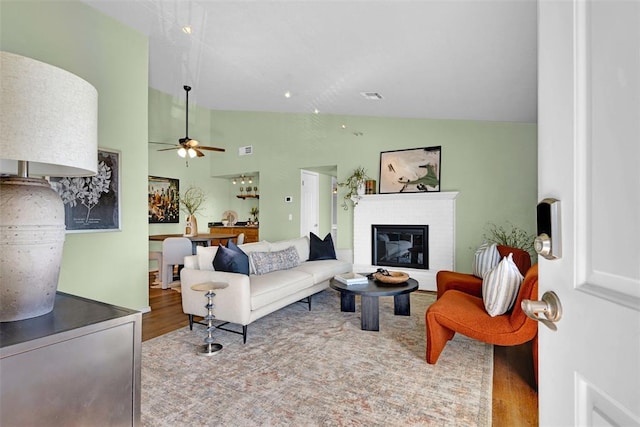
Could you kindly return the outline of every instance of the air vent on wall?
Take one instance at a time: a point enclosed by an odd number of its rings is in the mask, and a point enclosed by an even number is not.
[[[239,154],[240,156],[249,155],[253,154],[253,148],[250,144],[250,146],[244,146],[239,148]]]
[[[361,95],[367,99],[370,100],[379,100],[383,99],[382,95],[380,93],[376,92],[362,92]]]

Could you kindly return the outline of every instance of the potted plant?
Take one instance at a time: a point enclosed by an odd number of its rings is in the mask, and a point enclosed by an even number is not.
[[[180,198],[181,209],[187,213],[186,226],[184,235],[188,237],[190,236],[194,236],[198,235],[197,222],[195,215],[197,212],[201,210],[202,204],[205,200],[205,196],[203,190],[194,186],[190,186],[183,194]]]
[[[486,232],[483,236],[485,240],[489,242],[520,249],[529,252],[534,263],[537,257],[537,254],[534,249],[534,245],[535,235],[530,233],[508,221],[507,221],[504,226],[493,223],[488,223],[485,227]]]
[[[344,197],[342,205],[346,211],[348,208],[347,200],[351,200],[355,206],[356,206],[360,197],[365,194],[365,181],[369,178],[364,168],[359,165],[344,182],[337,183],[341,187],[346,187],[348,190]]]
[[[253,217],[252,220],[253,223],[256,224],[258,223],[258,216],[259,210],[257,206],[255,206],[250,209],[250,215]]]

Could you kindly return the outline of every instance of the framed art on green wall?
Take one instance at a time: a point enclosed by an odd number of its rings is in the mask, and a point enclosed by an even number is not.
[[[61,196],[64,204],[66,233],[121,231],[120,220],[120,152],[116,150],[98,148],[97,157],[97,172],[95,176],[85,177],[49,177],[51,187]]]
[[[149,176],[148,181],[148,213],[149,223],[179,223],[179,179]]]
[[[441,146],[428,147],[381,152],[380,159],[380,194],[394,193],[440,192]]]

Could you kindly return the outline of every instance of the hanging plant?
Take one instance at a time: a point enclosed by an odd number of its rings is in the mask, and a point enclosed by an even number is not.
[[[338,183],[338,186],[347,188],[348,192],[344,195],[342,206],[344,210],[348,210],[348,201],[352,201],[354,208],[357,204],[360,196],[364,194],[365,180],[370,179],[366,173],[366,170],[362,167],[357,167],[347,179],[343,182]]]

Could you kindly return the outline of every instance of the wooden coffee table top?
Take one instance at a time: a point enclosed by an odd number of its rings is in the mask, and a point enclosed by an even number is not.
[[[415,279],[409,278],[407,281],[400,284],[388,284],[373,280],[368,280],[367,283],[347,285],[334,279],[330,279],[330,287],[343,293],[348,294],[374,296],[392,296],[404,294],[418,290],[418,283]]]

